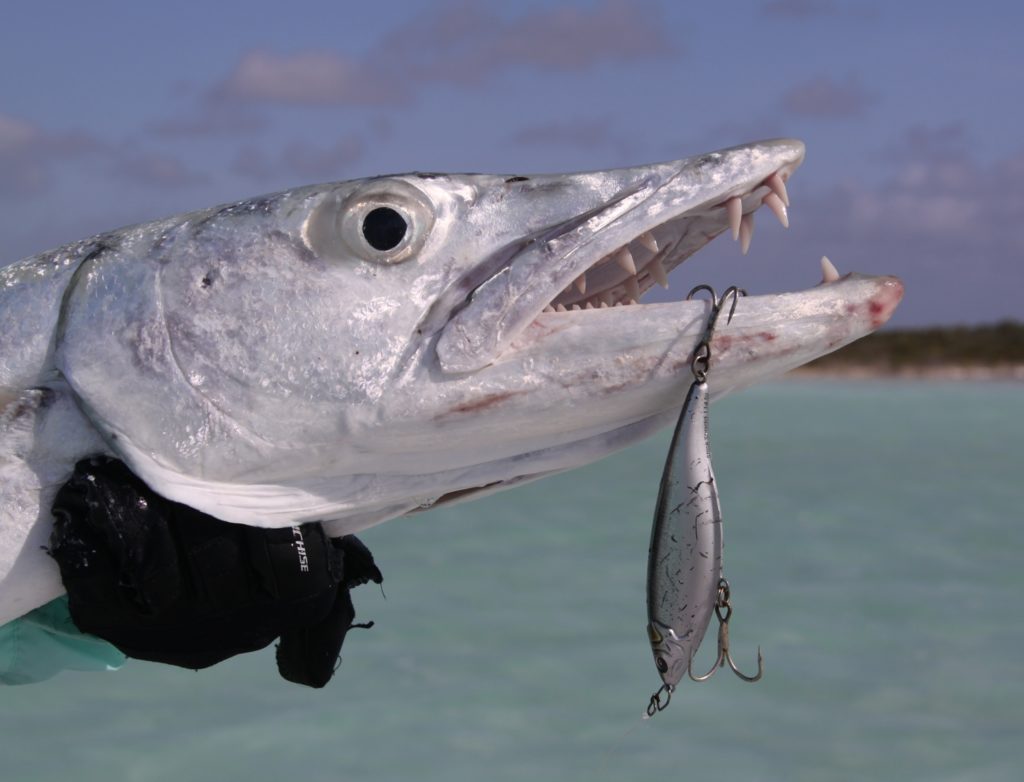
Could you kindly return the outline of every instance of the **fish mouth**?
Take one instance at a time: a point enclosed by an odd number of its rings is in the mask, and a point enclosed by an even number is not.
[[[753,237],[755,213],[764,205],[788,228],[789,197],[785,183],[804,159],[804,143],[790,139],[777,139],[734,147],[669,164],[623,170],[634,173],[633,178],[599,206],[553,226],[530,241],[491,276],[473,289],[445,326],[437,345],[438,360],[445,373],[475,372],[498,359],[504,349],[540,315],[646,304],[643,299],[656,286],[668,289],[670,273],[717,236],[729,231],[746,255]],[[826,271],[825,282],[838,277]],[[618,172],[603,172],[612,178]]]
[[[736,147],[671,164],[631,170],[631,177],[599,205],[559,223],[514,254],[508,263],[475,288],[441,332],[435,348],[443,373],[466,373],[466,393],[436,416],[437,424],[454,427],[459,424],[493,434],[494,457],[504,471],[476,468],[460,490],[442,495],[437,502],[453,502],[589,462],[648,435],[677,417],[684,382],[691,381],[692,353],[705,330],[709,308],[706,300],[646,302],[655,286],[668,287],[668,275],[714,238],[729,232],[745,254],[750,249],[756,211],[765,206],[787,228],[789,200],[786,182],[804,159],[803,143],[784,139]],[[840,274],[823,258],[821,284],[805,291],[751,296],[742,300],[732,319],[719,321],[713,341],[709,382],[713,397],[777,376],[863,336],[885,324],[903,296],[903,284],[895,277]]]
[[[747,254],[752,240],[755,212],[762,206],[769,206],[782,225],[788,228],[789,198],[785,183],[798,163],[782,166],[760,182],[752,185],[747,182],[739,193],[733,188],[718,197],[661,222],[640,228],[640,232],[587,266],[571,284],[556,295],[544,307],[541,312],[559,312],[640,304],[645,294],[657,285],[667,290],[669,286],[668,275],[687,259],[727,230],[740,242],[741,252]]]

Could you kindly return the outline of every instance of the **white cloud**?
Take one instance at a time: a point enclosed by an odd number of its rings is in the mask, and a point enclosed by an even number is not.
[[[246,53],[224,82],[214,89],[213,96],[242,101],[310,105],[364,104],[371,105],[391,103],[405,98],[403,91],[358,63],[334,52],[320,51],[307,51],[290,54],[282,54],[261,50]]]
[[[876,101],[876,97],[863,88],[857,79],[851,77],[842,82],[826,77],[817,77],[791,88],[782,97],[782,106],[789,112],[808,117],[830,119],[843,119],[861,116]]]
[[[621,156],[627,152],[630,144],[628,139],[613,131],[614,124],[610,118],[575,118],[528,126],[517,131],[510,136],[511,142],[525,146],[566,146],[576,148],[610,148],[616,150]]]
[[[114,174],[123,179],[137,184],[161,189],[170,188],[182,188],[205,183],[209,179],[201,174],[190,170],[184,162],[175,156],[166,153],[147,151],[133,151],[118,156],[112,160],[111,170]]]
[[[105,146],[90,135],[77,131],[58,133],[48,132],[33,124],[19,118],[0,114],[0,195],[19,197],[37,194],[46,190],[52,182],[53,170],[58,163],[93,158],[104,150]]]
[[[330,146],[322,147],[297,141],[291,143],[272,155],[268,155],[253,146],[247,146],[241,150],[230,168],[234,173],[244,177],[283,187],[291,185],[296,181],[342,179],[349,175],[349,168],[361,158],[364,152],[364,145],[361,139],[355,136],[343,136]]]
[[[509,17],[479,3],[451,2],[438,5],[412,18],[374,44],[362,59],[332,51],[300,51],[288,54],[256,49],[245,54],[227,77],[210,91],[210,98],[245,102],[321,106],[397,104],[412,99],[418,85],[437,83],[473,85],[512,68],[543,68],[547,71],[579,71],[601,63],[639,61],[673,54],[676,44],[666,35],[661,6],[656,3],[608,0],[594,7],[535,10]]]
[[[28,123],[13,117],[0,115],[0,154],[20,151],[29,146],[40,137],[39,130]]]

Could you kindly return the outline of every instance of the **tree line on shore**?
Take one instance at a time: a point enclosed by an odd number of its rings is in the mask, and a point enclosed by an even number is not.
[[[808,364],[807,368],[824,370],[861,367],[891,370],[948,366],[987,367],[1024,366],[1024,323],[1013,321],[1002,321],[995,324],[884,330],[868,336]]]

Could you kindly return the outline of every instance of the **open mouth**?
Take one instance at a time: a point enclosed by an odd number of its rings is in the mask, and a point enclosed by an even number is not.
[[[515,353],[549,334],[560,334],[564,346],[578,333],[603,331],[602,351],[612,344],[631,355],[650,343],[654,329],[682,330],[682,309],[664,308],[665,298],[655,303],[649,293],[657,286],[668,288],[672,271],[721,233],[730,233],[744,254],[751,248],[756,212],[764,206],[786,227],[790,202],[785,183],[804,160],[804,144],[791,139],[776,139],[733,147],[691,159],[635,168],[540,178],[538,187],[556,183],[570,209],[546,206],[547,213],[558,216],[543,233],[524,241],[466,295],[445,322],[433,347],[441,372],[454,376],[478,372],[484,367],[514,360]],[[861,325],[854,314],[872,306],[866,325],[878,329],[899,298],[874,301],[877,292],[857,289],[856,295],[871,301],[852,300],[853,287],[840,292],[829,285],[817,289],[828,296],[792,301],[814,302],[836,336],[819,353],[835,349]],[[816,342],[813,329],[796,326],[798,316],[807,319],[810,309],[771,314],[773,334],[784,321],[786,332],[802,343],[793,345],[794,355],[807,353]],[[835,268],[822,259],[822,282],[830,285],[841,278]],[[635,306],[637,313],[602,316],[598,311]],[[776,294],[762,303],[766,318],[771,305],[787,294]],[[797,364],[779,367],[780,374]],[[753,301],[743,308],[752,313]]]
[[[694,209],[644,231],[631,240],[601,257],[544,307],[544,313],[634,305],[640,302],[645,293],[657,285],[668,289],[668,274],[710,241],[727,230],[739,241],[744,255],[748,252],[754,231],[754,212],[766,205],[784,227],[789,227],[788,213],[789,199],[785,184],[790,172],[782,169],[773,173],[762,182],[745,192],[730,196],[718,203]]]
[[[707,302],[668,301],[650,294],[657,285],[668,289],[670,274],[719,234],[730,234],[745,255],[751,247],[756,212],[763,207],[786,228],[789,224],[787,181],[803,160],[803,143],[779,138],[665,164],[540,179],[536,187],[551,187],[568,206],[562,209],[538,203],[540,234],[530,234],[468,291],[434,343],[440,368],[461,391],[435,420],[478,437],[486,426],[510,443],[507,462],[460,477],[460,488],[441,494],[437,502],[454,502],[585,463],[645,437],[678,415],[678,406],[691,375],[692,354],[707,324]],[[721,395],[777,376],[879,328],[902,298],[902,284],[896,278],[849,274],[843,277],[823,258],[823,284],[803,291],[750,296],[735,319],[715,330],[712,394]]]
[[[577,203],[593,202],[592,208],[552,226],[543,236],[531,240],[506,260],[506,264],[471,291],[464,305],[454,313],[436,346],[442,369],[450,373],[474,372],[498,359],[508,345],[532,324],[557,314],[641,304],[648,291],[659,285],[667,289],[671,272],[716,236],[729,231],[746,253],[754,233],[754,213],[765,205],[785,227],[788,223],[789,199],[785,183],[804,159],[802,142],[778,139],[727,149],[671,163],[561,177],[565,188],[575,188]]]

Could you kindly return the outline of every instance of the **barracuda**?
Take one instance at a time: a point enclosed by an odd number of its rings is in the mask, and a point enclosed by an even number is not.
[[[122,459],[158,493],[228,521],[272,528],[323,519],[333,535],[347,533],[441,503],[462,500],[589,463],[640,439],[675,420],[706,314],[701,301],[642,304],[646,292],[714,237],[729,230],[748,249],[755,211],[763,204],[787,221],[785,182],[804,158],[801,142],[773,139],[669,163],[572,175],[510,176],[413,174],[307,187],[108,233],[0,268],[0,624],[62,593],[56,569],[40,548],[49,535],[51,497],[81,456],[102,452]],[[780,374],[874,330],[886,321],[903,294],[896,278],[839,275],[827,265],[823,284],[804,292],[746,298],[714,337],[713,397]]]

